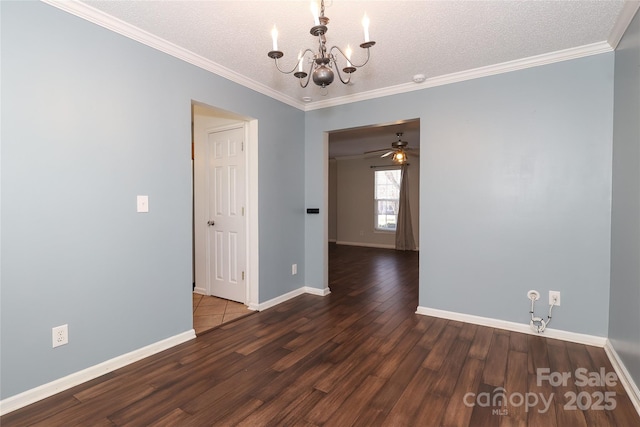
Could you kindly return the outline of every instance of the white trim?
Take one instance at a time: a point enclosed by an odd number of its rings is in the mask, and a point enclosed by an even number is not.
[[[304,111],[308,111],[424,89],[484,77],[583,57],[613,51],[612,45],[617,37],[621,37],[634,16],[628,17],[635,2],[626,2],[613,33],[609,38],[609,43],[605,41],[488,66],[427,79],[421,83],[408,83],[311,103],[304,103],[214,62],[103,12],[77,0],[60,1],[56,0],[40,0],[45,3],[172,56],[289,105]]]
[[[628,27],[631,23],[636,13],[640,7],[640,1],[631,1],[627,0],[624,3],[621,11],[610,35],[607,40],[612,49],[616,49]]]
[[[625,366],[609,339],[607,339],[604,349],[615,371],[622,383],[624,388],[639,415],[640,413],[640,390]]]
[[[258,148],[258,120],[254,119],[247,121],[245,127],[247,133],[246,156],[246,164],[247,168],[246,173],[246,189],[247,193],[245,197],[246,211],[247,253],[247,263],[246,267],[247,273],[247,297],[246,304],[250,306],[258,304],[259,298],[259,205],[258,201],[259,195],[259,186],[258,171],[259,167]]]
[[[322,285],[326,291],[329,287],[329,263],[328,259],[329,247],[329,164],[329,132],[325,131],[322,134],[322,179],[321,183],[322,187],[322,196],[321,203],[322,221],[320,226],[322,227],[322,238],[321,242],[322,246],[321,256],[322,260]],[[338,232],[336,227],[336,245]],[[305,248],[305,252],[307,252],[307,248]]]
[[[385,249],[395,249],[395,245],[391,244],[383,244],[373,243],[359,242],[337,241],[336,240],[336,244],[341,245],[355,246],[364,247],[378,248]]]
[[[423,83],[406,83],[342,97],[331,98],[326,100],[306,104],[305,111],[331,107],[344,104],[424,89],[510,72],[589,56],[614,51],[608,43],[603,41],[596,43],[511,61],[426,79]]]
[[[262,311],[280,304],[301,295],[306,293],[321,296],[325,296],[331,293],[329,289],[330,288],[320,289],[305,286],[289,292],[280,296],[259,304],[253,304],[249,305],[249,309],[258,311]]]
[[[199,287],[195,287],[193,291],[193,293],[197,294],[206,295],[204,296],[208,295],[206,289],[207,288]]]
[[[114,358],[37,387],[7,398],[0,401],[0,415],[4,415],[8,413],[26,406],[78,385],[86,382],[130,364],[195,338],[195,330],[190,330]]]
[[[320,289],[306,286],[303,288],[305,293],[320,296],[326,296],[330,294],[331,293],[329,288]]]
[[[607,339],[606,337],[595,336],[549,328],[545,330],[543,334],[538,334],[531,330],[529,324],[519,323],[455,312],[419,306],[416,312],[418,314],[437,317],[501,329],[546,337],[582,344],[600,347],[604,347]]]

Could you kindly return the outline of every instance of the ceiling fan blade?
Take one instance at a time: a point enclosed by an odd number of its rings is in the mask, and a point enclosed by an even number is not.
[[[374,151],[376,152],[372,152],[363,154],[363,158],[369,159],[372,158],[379,158],[381,151]]]
[[[366,151],[362,154],[366,154],[377,153],[384,152],[388,150],[387,148],[383,149],[380,149],[368,151]]]
[[[394,153],[395,152],[393,149],[392,151],[388,151],[388,152],[380,156],[382,158],[384,158]]]

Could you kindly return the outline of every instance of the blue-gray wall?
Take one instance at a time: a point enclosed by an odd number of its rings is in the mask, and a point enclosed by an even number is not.
[[[2,114],[1,121],[1,230],[0,349],[1,398],[8,397],[191,329],[192,240],[191,223],[191,101],[195,100],[259,120],[260,302],[304,286],[304,175],[303,112],[40,2],[0,2],[1,7]],[[51,327],[69,323],[70,344],[56,349],[51,349]],[[150,213],[138,215],[135,210],[136,194],[149,194]],[[301,273],[291,277],[290,264],[298,262]]]
[[[609,339],[636,383],[640,385],[640,118],[640,13],[636,15],[615,52],[615,81],[613,147],[612,241]]]
[[[528,324],[529,301],[526,296],[528,289],[538,289],[543,296],[537,313],[544,316],[549,290],[562,291],[562,306],[555,310],[552,328],[600,336],[607,336],[608,324],[610,253],[610,215],[614,52],[434,88],[309,112],[306,116],[306,205],[321,205],[325,185],[321,153],[323,131],[418,118],[421,124],[420,231],[420,306]],[[323,229],[317,217],[307,222],[306,258],[307,284],[320,287],[323,276]]]
[[[305,113],[41,3],[0,1],[2,78],[1,171],[0,398],[5,398],[155,342],[191,329],[191,247],[190,106],[194,100],[259,120],[260,302],[307,285],[322,289],[326,279],[325,225],[322,215],[304,215],[304,207],[326,207],[326,156],[323,131],[417,118],[421,120],[420,306],[526,323],[529,289],[562,291],[562,306],[555,311],[553,328],[602,336],[609,335],[637,382],[639,377],[638,334],[638,158],[637,99],[638,17],[616,53],[615,164],[613,171],[613,220],[611,214],[614,54],[605,54],[429,89]],[[51,350],[51,326],[70,324],[70,345]],[[135,214],[135,195],[149,194],[151,213]],[[299,275],[290,276],[290,264],[298,263]]]

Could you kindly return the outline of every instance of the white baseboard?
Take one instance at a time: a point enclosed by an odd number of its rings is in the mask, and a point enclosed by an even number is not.
[[[345,245],[352,246],[365,247],[385,249],[395,249],[395,245],[393,244],[382,244],[372,243],[354,242],[340,241],[336,241],[334,242],[338,245]],[[419,251],[419,247],[415,247],[414,251]]]
[[[331,293],[329,288],[319,289],[307,286],[303,288],[305,293],[312,294],[312,295],[325,296],[329,295]]]
[[[336,244],[341,245],[357,246],[362,247],[380,248],[385,249],[395,249],[395,245],[393,244],[380,244],[374,243],[358,242],[336,241]]]
[[[195,331],[192,329],[185,332],[163,340],[122,355],[48,383],[7,398],[0,401],[0,415],[4,415],[8,413],[51,396],[80,384],[86,382],[152,355],[160,352],[192,339],[196,338]]]
[[[194,293],[203,295],[207,295],[206,289],[201,287],[195,287],[193,291]]]
[[[419,306],[416,312],[418,314],[437,317],[491,327],[534,335],[538,335],[550,338],[599,347],[604,347],[607,340],[607,337],[602,337],[548,328],[542,334],[538,334],[531,329],[529,324],[519,323],[454,312]]]
[[[628,371],[609,339],[607,339],[604,349],[615,371],[623,385],[638,414],[640,414],[640,390]]]
[[[329,288],[319,289],[311,287],[305,286],[289,292],[280,296],[259,304],[251,304],[248,308],[252,310],[261,311],[273,307],[286,301],[293,298],[306,293],[321,296],[325,296],[331,293],[330,292]]]

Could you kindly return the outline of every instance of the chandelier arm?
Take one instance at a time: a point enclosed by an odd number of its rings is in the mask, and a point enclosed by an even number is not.
[[[296,69],[298,65],[298,63],[296,63],[296,64],[292,70],[288,71],[282,70],[279,65],[277,58],[274,60],[277,70],[284,74],[289,74],[293,73]]]
[[[337,74],[340,80],[343,84],[347,84],[350,82],[351,76],[352,73],[346,73],[350,76],[346,79],[348,80],[344,80],[340,71],[340,69],[334,61],[334,62]],[[352,69],[353,71],[353,68]]]
[[[367,64],[370,58],[370,51],[369,46],[365,48],[367,52],[367,58],[363,64],[357,65],[352,62],[338,46],[334,46],[330,49],[330,53],[334,55],[334,58],[336,55],[332,53],[334,49],[340,52],[340,53],[344,58],[348,60],[351,65],[352,66],[356,68],[360,68]]]
[[[274,58],[274,60],[276,67],[281,73],[286,74],[290,74],[294,72],[298,69],[300,62],[304,60],[305,56],[308,52],[312,54],[313,56],[314,52],[311,49],[307,48],[302,54],[299,60],[295,63],[294,67],[290,71],[282,70],[279,65],[278,60],[278,58]]]
[[[302,82],[303,78],[299,78],[299,82],[301,87],[304,88],[306,88],[308,85],[310,81],[311,77],[311,73],[310,72],[307,76],[306,81],[304,84]]]
[[[312,61],[309,66],[309,71],[307,74],[306,82],[303,85],[302,81],[304,77],[300,78],[299,79],[300,86],[305,89],[308,85],[311,79],[313,69],[314,65],[314,62]],[[303,57],[304,59],[304,54],[301,58],[301,61]],[[306,50],[310,51],[309,49]]]

